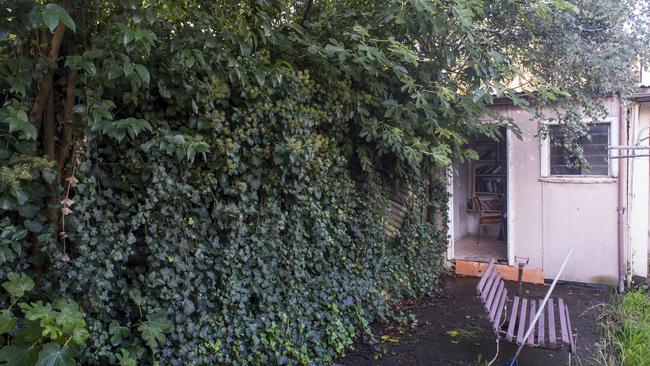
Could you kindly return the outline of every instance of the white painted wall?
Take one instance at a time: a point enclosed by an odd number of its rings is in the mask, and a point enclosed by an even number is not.
[[[470,164],[466,161],[462,163],[458,161],[454,165],[454,185],[453,189],[454,203],[454,240],[457,240],[465,236],[472,231],[469,230],[473,222],[476,226],[476,224],[472,214],[466,211],[466,203],[467,199],[471,198],[471,192],[469,168]]]

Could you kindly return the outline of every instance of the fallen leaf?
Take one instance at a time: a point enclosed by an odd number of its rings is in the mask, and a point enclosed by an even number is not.
[[[399,339],[392,337],[389,335],[382,335],[381,338],[382,341],[385,342],[395,343],[399,343]]]

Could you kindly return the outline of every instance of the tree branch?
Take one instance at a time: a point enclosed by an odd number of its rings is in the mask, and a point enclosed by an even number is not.
[[[47,72],[40,81],[38,93],[30,114],[30,119],[33,123],[37,123],[41,121],[43,117],[43,112],[47,102],[47,99],[52,90],[52,86],[54,73],[54,67],[49,67]],[[59,22],[52,37],[50,50],[49,54],[49,58],[52,64],[56,63],[65,31],[65,27],[63,23]]]
[[[49,161],[50,160],[55,160],[55,143],[56,121],[54,103],[54,93],[50,92],[47,102],[43,127],[43,134],[42,138],[43,150]],[[48,194],[46,201],[46,209],[48,221],[52,223],[57,223],[58,219],[57,199],[58,185],[55,183],[51,183],[46,185]]]
[[[57,182],[61,182],[63,177],[62,176],[66,161],[70,155],[70,148],[72,141],[72,130],[73,108],[75,104],[74,90],[77,74],[77,70],[72,69],[68,73],[66,93],[66,98],[64,108],[64,117],[62,123],[61,144],[60,142],[57,164]]]
[[[307,20],[311,13],[313,6],[313,0],[308,0],[308,2],[306,6],[306,8],[301,21],[300,24],[302,26],[306,20]]]
[[[45,109],[45,118],[43,126],[43,133],[42,137],[43,151],[49,160],[56,160],[55,151],[55,140],[56,124],[54,102],[54,95],[51,91],[48,95],[47,102]]]

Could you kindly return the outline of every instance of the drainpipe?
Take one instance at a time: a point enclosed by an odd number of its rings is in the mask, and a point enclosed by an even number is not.
[[[619,159],[618,194],[617,220],[618,228],[618,256],[619,278],[619,283],[618,288],[621,293],[625,290],[626,267],[625,246],[625,216],[627,197],[626,193],[627,177],[627,159]],[[625,111],[622,98],[619,98],[619,146],[627,145],[627,129]],[[619,149],[619,154],[624,151]]]

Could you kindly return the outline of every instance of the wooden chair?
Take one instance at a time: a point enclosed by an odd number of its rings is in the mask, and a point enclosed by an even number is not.
[[[499,226],[502,234],[504,233],[504,220],[501,200],[496,199],[488,201],[483,201],[478,197],[474,197],[474,204],[479,213],[478,232],[476,244],[479,244],[481,235],[481,228],[488,226]]]

